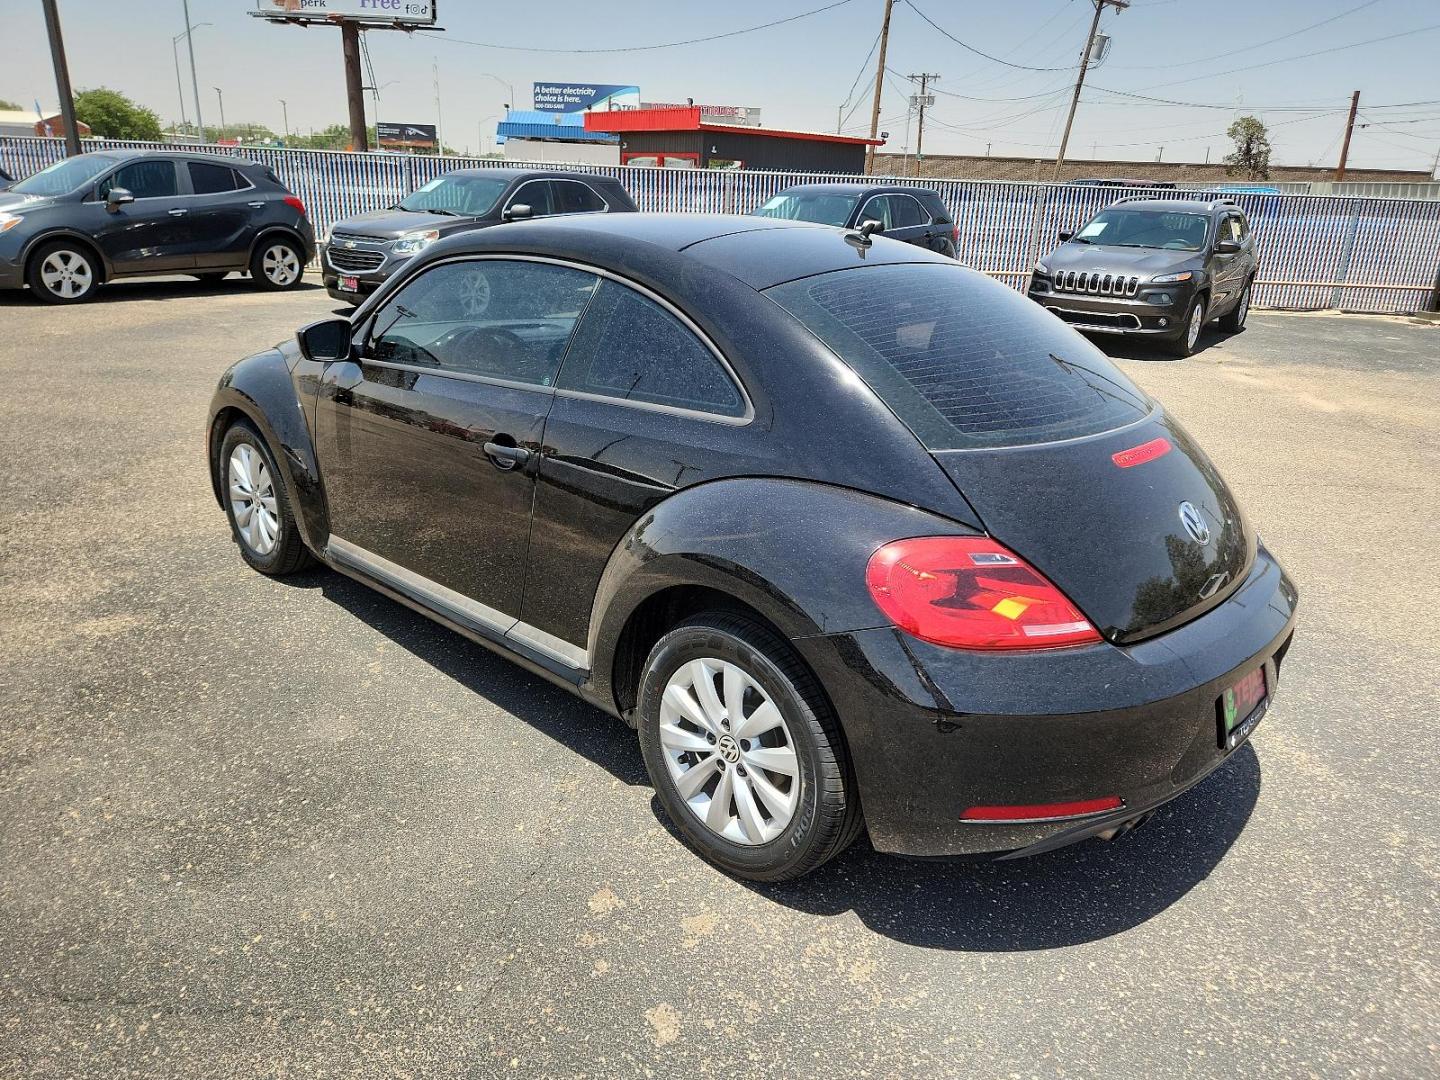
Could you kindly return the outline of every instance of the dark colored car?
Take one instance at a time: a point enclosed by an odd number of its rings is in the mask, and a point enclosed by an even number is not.
[[[817,183],[797,185],[783,189],[752,213],[757,216],[830,225],[847,229],[858,229],[868,221],[880,222],[874,233],[954,257],[957,251],[958,227],[936,191],[925,187],[892,185],[867,185],[848,183]]]
[[[572,172],[491,168],[456,170],[437,177],[390,208],[354,216],[335,223],[322,247],[323,280],[332,297],[355,305],[378,288],[414,256],[440,238],[514,220],[586,213],[636,212],[637,207],[624,187],[612,177]]]
[[[271,290],[296,288],[314,251],[314,233],[303,204],[265,165],[227,156],[116,149],[78,155],[56,163],[0,192],[0,287],[28,287],[36,298],[57,304],[89,300],[103,282],[134,276],[186,274],[216,282],[232,271],[248,272],[259,287]]]
[[[1035,264],[1028,291],[1031,298],[1080,330],[1093,333],[1143,335],[1162,340],[1173,354],[1187,357],[1195,351],[1206,323],[1218,319],[1225,330],[1237,333],[1245,324],[1258,263],[1248,218],[1233,199],[1206,202],[1158,198],[1123,199],[1096,215],[1076,233],[1060,233],[1061,245]]]
[[[1115,187],[1173,189],[1178,185],[1172,181],[1162,181],[1128,178],[1081,178],[1064,181],[1069,185]]]
[[[865,828],[877,850],[927,856],[987,852],[1027,854],[1127,830],[1224,763],[1264,714],[1295,625],[1296,591],[1196,442],[1088,341],[1005,286],[917,247],[794,222],[716,215],[587,215],[469,233],[434,243],[349,318],[310,324],[292,341],[239,362],[222,376],[208,417],[207,468],[245,562],[272,575],[319,560],[508,657],[634,726],[660,802],[702,855],[738,876],[781,880],[820,866]]]

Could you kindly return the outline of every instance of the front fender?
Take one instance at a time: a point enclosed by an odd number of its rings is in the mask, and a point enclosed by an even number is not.
[[[279,347],[242,359],[227,370],[221,378],[211,402],[207,431],[207,455],[212,486],[217,500],[223,506],[218,455],[225,431],[237,412],[249,420],[265,438],[277,461],[304,542],[314,551],[321,550],[328,535],[328,514],[312,435],[298,386],[304,373],[290,368],[294,359]],[[301,360],[298,366],[309,367],[309,362]]]
[[[920,509],[842,487],[792,479],[738,478],[714,481],[681,490],[647,511],[615,548],[600,579],[592,610],[588,643],[595,692],[606,700],[612,699],[616,652],[629,619],[644,602],[665,589],[695,585],[724,593],[756,610],[791,641],[888,624],[865,587],[865,567],[874,550],[891,540],[918,535],[975,535],[975,529]]]

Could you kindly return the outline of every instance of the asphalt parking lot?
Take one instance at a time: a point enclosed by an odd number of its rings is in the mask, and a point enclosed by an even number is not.
[[[1440,1074],[1440,728],[1440,572],[1440,329],[1391,319],[1252,314],[1250,328],[1180,362],[1125,348],[1125,370],[1169,405],[1206,447],[1302,590],[1301,624],[1277,699],[1248,749],[1134,835],[1013,863],[918,863],[877,856],[862,844],[807,880],[786,886],[746,886],[707,867],[666,830],[628,729],[411,612],[329,571],[270,581],[241,565],[201,460],[205,405],[223,367],[335,307],[318,287],[278,297],[236,280],[216,289],[180,282],[115,285],[96,303],[63,311],[0,295],[0,1077],[571,1076],[1416,1077]]]

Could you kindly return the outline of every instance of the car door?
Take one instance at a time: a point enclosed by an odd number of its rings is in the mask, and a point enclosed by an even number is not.
[[[316,444],[329,512],[332,553],[375,574],[400,581],[406,588],[493,631],[508,631],[520,606],[539,447],[561,359],[581,310],[594,290],[597,277],[582,270],[536,260],[476,257],[446,261],[418,271],[356,329],[354,358],[327,366],[316,401]]]
[[[895,193],[889,196],[894,227],[885,235],[928,249],[932,248],[932,241],[936,231],[931,224],[931,217],[912,195]]]
[[[1219,315],[1233,306],[1241,287],[1245,261],[1243,252],[1225,253],[1216,251],[1212,254],[1213,292],[1210,311],[1214,315]],[[1218,221],[1214,244],[1228,239],[1239,243],[1241,239],[1239,218],[1228,212]]]
[[[193,234],[189,220],[189,200],[182,194],[176,160],[168,158],[142,158],[123,165],[98,183],[94,194],[103,211],[94,230],[94,239],[116,274],[153,273],[193,268]],[[111,188],[122,188],[131,192],[135,202],[120,205],[113,210],[103,207]]]
[[[198,269],[240,269],[248,263],[250,246],[266,207],[265,199],[242,173],[226,165],[192,160],[183,165],[191,192],[187,222],[191,230],[192,247],[190,252]]]
[[[558,654],[577,667],[588,667],[588,627],[596,589],[611,553],[647,510],[680,488],[716,477],[763,470],[750,427],[754,410],[737,377],[718,351],[691,321],[662,299],[634,285],[605,278],[587,308],[566,355],[548,423],[538,482],[522,619]]]

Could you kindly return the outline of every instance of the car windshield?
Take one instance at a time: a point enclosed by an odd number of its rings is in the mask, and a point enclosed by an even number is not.
[[[766,294],[797,318],[839,355],[932,451],[1007,447],[1078,438],[1120,428],[1149,414],[1150,401],[1100,350],[1024,295],[957,265],[901,264],[827,273],[770,288]]]
[[[1151,210],[1107,209],[1097,215],[1076,234],[1077,239],[1095,244],[1110,246],[1198,251],[1204,248],[1209,220],[1204,215]]]
[[[782,193],[773,197],[753,213],[759,216],[804,221],[835,226],[845,226],[858,200],[859,196],[830,193]]]
[[[12,186],[10,191],[22,194],[41,196],[54,196],[68,194],[88,185],[98,176],[116,164],[117,159],[102,155],[81,155],[57,162]]]
[[[420,212],[435,212],[469,216],[480,216],[492,209],[508,185],[508,180],[491,177],[473,177],[447,175],[435,179],[424,185],[398,203],[399,209]]]

